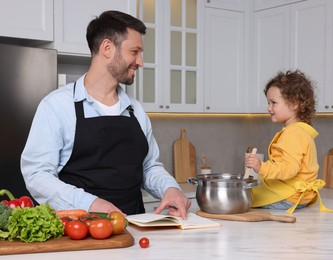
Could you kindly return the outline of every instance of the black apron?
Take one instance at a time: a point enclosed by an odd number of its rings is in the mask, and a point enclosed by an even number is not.
[[[148,143],[139,123],[134,115],[132,107],[128,107],[130,117],[124,116],[101,116],[90,118],[84,118],[83,101],[75,102],[76,120],[77,118],[73,150],[70,159],[59,174],[59,178],[63,181],[73,185],[99,197],[109,201],[122,210],[126,214],[145,213],[141,191],[141,185],[143,181],[143,162],[148,152]]]

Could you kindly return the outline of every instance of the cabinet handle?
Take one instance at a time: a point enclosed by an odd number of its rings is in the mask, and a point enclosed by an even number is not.
[[[159,109],[160,107],[162,110],[163,106],[164,105],[159,105]]]
[[[210,0],[207,0],[207,3],[210,3]]]
[[[329,106],[327,105],[325,105],[325,109],[329,109]]]
[[[211,108],[208,106],[205,108],[208,110]]]
[[[169,109],[169,107],[170,106],[166,105],[166,109]]]

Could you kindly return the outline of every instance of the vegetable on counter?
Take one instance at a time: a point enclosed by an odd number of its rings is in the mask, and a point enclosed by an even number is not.
[[[80,209],[70,209],[68,210],[58,210],[55,212],[58,217],[61,218],[68,217],[66,218],[71,218],[73,220],[77,220],[82,217],[87,216],[89,214],[86,210]]]
[[[84,239],[88,235],[93,238],[98,239],[105,239],[111,236],[117,235],[122,233],[127,226],[127,221],[124,215],[120,212],[115,211],[107,213],[101,212],[88,212],[82,209],[70,209],[66,210],[58,210],[54,212],[61,220],[65,228],[64,230],[64,234],[75,240]]]
[[[4,203],[0,202],[0,240],[3,239],[5,239],[9,237],[10,233],[8,232],[9,218],[11,216],[13,209]]]
[[[23,208],[28,207],[34,207],[33,201],[32,201],[30,197],[26,196],[22,196],[19,198],[15,198],[11,192],[5,189],[1,189],[3,190],[0,190],[0,196],[4,196],[5,195],[8,197],[9,201],[7,200],[2,200],[2,202],[12,208],[19,207]]]
[[[18,239],[24,242],[42,242],[47,240],[51,238],[59,238],[63,236],[64,232],[64,227],[60,218],[56,215],[54,211],[48,204],[42,204],[35,207],[26,207],[24,208],[16,207],[9,218],[8,230],[11,235],[7,238],[10,240]]]
[[[144,237],[139,240],[139,244],[141,248],[145,248],[149,247],[150,242],[148,238]]]

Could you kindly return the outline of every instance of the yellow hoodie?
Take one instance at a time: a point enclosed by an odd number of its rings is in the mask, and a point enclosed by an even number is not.
[[[294,203],[300,204],[315,203],[317,199],[317,187],[311,188],[314,183],[321,188],[325,184],[316,182],[317,179],[319,166],[317,160],[316,146],[314,140],[318,134],[316,130],[308,124],[302,122],[298,122],[285,127],[275,135],[270,144],[268,150],[269,160],[262,163],[259,172],[261,184],[263,185],[252,188],[253,194],[252,207],[258,207],[284,200]],[[311,187],[306,189],[306,191],[299,189],[300,185]]]

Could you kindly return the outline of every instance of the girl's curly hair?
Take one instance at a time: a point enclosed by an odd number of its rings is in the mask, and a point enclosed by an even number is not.
[[[280,72],[273,78],[268,82],[264,90],[265,95],[267,96],[267,92],[270,87],[276,87],[280,89],[282,96],[287,102],[294,103],[298,104],[298,108],[296,112],[299,119],[302,122],[312,125],[311,121],[316,111],[316,104],[313,83],[305,74],[298,70],[292,71],[288,70],[286,73]]]

